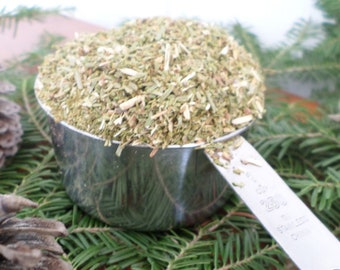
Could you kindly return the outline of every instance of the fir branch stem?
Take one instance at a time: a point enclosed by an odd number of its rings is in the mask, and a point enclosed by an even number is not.
[[[268,136],[262,136],[260,137],[264,140],[281,139],[285,139],[293,137],[296,138],[307,138],[324,137],[324,136],[322,133],[318,132],[314,133],[296,133],[276,134]]]
[[[336,138],[329,136],[326,134],[319,132],[316,132],[312,133],[287,133],[275,134],[266,136],[262,136],[261,134],[261,141],[264,141],[276,139],[280,139],[299,138],[315,138],[319,137],[324,139],[328,139],[328,140],[337,144],[338,145],[340,145],[340,141]]]
[[[276,55],[271,61],[268,66],[270,68],[276,65],[285,57],[293,52],[297,49],[305,49],[304,43],[310,38],[313,33],[317,28],[315,24],[313,24],[311,20],[306,21],[304,20],[299,21],[301,22],[296,23],[294,27],[292,28],[288,34],[288,38],[292,38],[294,39],[290,43],[286,43],[285,45]]]
[[[54,157],[54,150],[51,148],[46,154],[43,159],[39,162],[37,166],[30,171],[29,171],[27,175],[24,176],[20,184],[21,185],[16,186],[12,193],[18,195],[23,195],[21,194],[20,193],[20,187],[25,185],[29,178],[30,180],[31,176],[31,175],[35,175],[38,172],[44,169],[45,165],[47,165]]]
[[[31,7],[19,6],[14,9],[15,10],[10,11],[6,11],[6,6],[0,12],[0,26],[2,31],[14,27],[13,32],[13,36],[15,37],[17,33],[19,22],[24,20],[31,21],[41,21],[49,15],[55,15],[59,14],[63,12],[69,12],[74,10],[74,8],[59,8],[59,7],[47,9],[43,9],[39,7],[35,6]],[[12,22],[14,24],[12,27]]]
[[[232,213],[232,216],[239,216],[246,217],[252,219],[257,219],[255,215],[250,213],[244,212],[236,212]]]
[[[305,175],[293,173],[289,173],[279,172],[280,176],[284,178],[288,178],[303,179],[307,179],[309,178]]]
[[[184,246],[175,258],[169,263],[167,268],[165,269],[169,270],[173,269],[173,267],[177,261],[185,255],[187,251],[191,249],[202,237],[204,234],[203,229],[200,229],[198,232],[198,234],[194,236],[194,238]]]
[[[314,163],[304,156],[300,154],[298,154],[297,157],[301,160],[302,160],[306,167],[310,169],[313,173],[314,174],[319,178],[322,178],[324,174],[324,172],[320,169],[317,168]]]
[[[315,189],[321,187],[321,188],[325,188],[340,189],[340,182],[335,182],[337,183],[331,182],[333,183],[328,182],[324,182],[318,181],[317,183],[313,184],[310,185],[310,188]]]
[[[214,231],[226,222],[234,213],[238,212],[240,208],[244,205],[243,201],[240,200],[237,205],[222,218],[216,223],[213,223],[212,226],[207,228],[208,233],[209,232],[213,232]]]
[[[293,66],[285,68],[279,69],[268,68],[264,68],[263,71],[267,76],[274,75],[280,75],[288,73],[299,73],[317,71],[337,70],[340,70],[340,64],[336,63],[326,63],[324,64],[313,65],[305,66]]]
[[[212,226],[204,227],[199,227],[197,234],[196,234],[190,242],[186,243],[186,245],[185,246],[181,248],[180,252],[170,261],[168,265],[167,270],[171,270],[175,266],[177,261],[183,257],[184,257],[187,252],[188,251],[195,246],[196,243],[200,241],[203,237],[209,235],[223,224],[231,217],[240,213],[239,211],[240,207],[244,205],[243,201],[239,201],[235,207],[230,210],[227,214],[216,223],[212,223]]]
[[[279,248],[278,244],[271,244],[273,245],[262,248],[258,251],[252,255],[242,260],[237,261],[237,262],[226,265],[220,268],[217,269],[219,270],[223,270],[238,269],[250,264],[252,261],[259,257],[261,257],[274,250]]]
[[[47,134],[39,123],[39,122],[36,117],[36,116],[33,111],[27,93],[27,80],[23,80],[22,87],[22,95],[24,102],[25,108],[30,118],[34,125],[45,140],[51,144],[52,143],[51,140],[50,136]]]

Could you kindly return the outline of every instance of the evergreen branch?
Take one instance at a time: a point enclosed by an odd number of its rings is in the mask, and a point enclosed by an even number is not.
[[[267,68],[271,68],[275,66],[287,56],[287,55],[292,54],[295,50],[303,48],[304,44],[308,40],[312,38],[316,38],[320,31],[316,31],[317,28],[315,24],[310,21],[311,20],[307,21],[303,19],[299,20],[301,21],[296,22],[289,32],[288,31],[287,37],[291,40],[290,44],[284,44],[281,49],[271,61],[268,65]]]
[[[338,59],[340,55],[339,53],[340,47],[340,36],[338,33],[338,35],[330,37],[324,40],[324,42],[317,47],[316,50],[317,53],[322,54],[323,58],[331,60]]]
[[[339,18],[340,10],[340,3],[339,1],[329,0],[317,0],[316,2],[316,6],[323,12],[325,17],[327,18],[334,19],[336,23],[340,22]]]
[[[244,207],[244,203],[242,201],[238,201],[236,205],[231,209],[230,209],[226,215],[225,215],[215,223],[212,223],[207,226],[206,231],[210,233],[215,231],[221,226],[226,223],[228,219],[234,215],[238,215],[237,214],[235,214],[239,212],[241,207]]]
[[[268,254],[271,254],[272,256],[272,252],[277,250],[280,247],[276,244],[272,244],[272,245],[262,248],[250,256],[245,258],[241,260],[237,260],[236,262],[225,265],[217,269],[220,270],[225,270],[238,269],[240,266],[243,270],[243,268],[248,266],[251,265],[252,262],[259,258],[262,258]],[[263,265],[260,265],[258,269],[263,269]]]
[[[263,51],[262,53],[262,47],[257,37],[242,25],[239,23],[235,23],[230,27],[230,31],[231,33],[236,39],[239,43],[243,45],[250,54],[260,63],[261,63]]]
[[[0,26],[2,29],[2,33],[6,29],[12,28],[14,23],[14,28],[13,33],[14,37],[16,35],[19,23],[24,20],[31,21],[39,21],[43,20],[46,16],[51,15],[55,15],[59,14],[63,12],[68,12],[75,9],[71,8],[62,8],[58,7],[49,9],[43,9],[39,7],[35,6],[31,7],[19,6],[11,11],[7,11],[5,6],[0,11]]]
[[[310,198],[310,202],[312,207],[317,207],[321,211],[325,209],[330,209],[333,203],[340,198],[340,171],[337,171],[330,167],[326,172],[326,179],[318,180],[310,171],[306,171],[306,175],[308,178],[303,180],[299,179],[292,179],[288,181],[291,186],[300,190],[299,195],[301,196],[309,194]]]
[[[294,173],[289,173],[281,172],[279,173],[281,177],[288,178],[301,179],[306,179],[307,177],[308,176]]]
[[[52,150],[51,148],[47,154],[46,154],[41,162],[37,163],[37,165],[36,167],[29,170],[27,174],[23,177],[22,181],[19,186],[18,186],[13,190],[13,194],[23,195],[20,192],[20,190],[22,186],[26,185],[26,183],[33,175],[35,176],[41,172],[43,172],[46,167],[50,161],[54,156],[53,148]]]
[[[194,235],[193,239],[185,245],[175,257],[169,263],[166,269],[169,270],[175,269],[176,268],[176,264],[182,259],[189,250],[193,249],[193,248],[202,237],[203,235],[203,231],[201,228],[198,233],[199,234]]]
[[[276,69],[266,68],[262,69],[267,76],[278,75],[293,73],[301,73],[314,72],[321,71],[336,70],[340,70],[340,64],[336,63],[324,63],[320,64],[302,66],[292,66],[284,68]]]
[[[231,218],[242,218],[242,226],[251,220],[257,221],[253,214],[239,211],[240,207],[244,207],[243,202],[239,201],[234,207],[230,209],[224,217],[218,221],[203,227],[204,226],[199,227],[197,232],[190,241],[186,242],[180,250],[169,263],[167,269],[186,269],[190,265],[206,265],[210,263],[208,259],[208,263],[203,255],[212,253],[204,250],[213,248],[215,256],[218,254],[227,254],[223,251],[219,250],[219,248],[215,246],[217,244],[211,239],[220,239],[217,241],[226,241],[225,246],[229,247],[233,246],[233,242],[239,242],[238,237],[242,238],[245,244],[244,248],[236,248],[235,258],[237,258],[236,266],[247,264],[251,262],[255,264],[255,261],[261,261],[264,263],[273,264],[270,254],[265,251],[268,257],[262,255],[260,249],[261,244],[258,242],[263,241],[256,237],[252,240],[251,240],[256,234],[254,228],[249,231],[240,228],[236,231],[231,232],[221,228],[232,222]],[[227,239],[222,240],[220,234],[227,234]],[[215,259],[215,264],[214,269],[217,269],[219,259]],[[188,257],[192,259],[191,263],[184,263],[183,260],[188,260]],[[253,251],[254,247],[260,254],[256,255]],[[282,251],[275,250],[275,254],[282,254]],[[231,268],[224,268],[227,269],[231,269],[235,266],[230,262]],[[228,256],[229,260],[234,261],[232,257]],[[244,260],[239,259],[244,255]],[[225,258],[223,262],[227,262]],[[201,250],[202,246],[205,249]],[[244,221],[243,218],[247,218]],[[275,246],[276,249],[279,247]]]
[[[323,134],[319,132],[315,132],[311,133],[291,133],[281,134],[283,133],[277,134],[271,134],[267,136],[262,137],[264,141],[265,140],[283,139],[296,138],[312,138],[323,137]],[[330,137],[329,139],[333,140],[335,138]]]
[[[25,80],[23,81],[22,90],[22,95],[24,102],[25,108],[30,118],[30,119],[33,123],[44,139],[45,140],[50,143],[51,143],[51,139],[49,135],[47,134],[42,126],[37,119],[36,114],[34,114],[32,109],[32,105],[31,105],[27,95],[27,80]]]

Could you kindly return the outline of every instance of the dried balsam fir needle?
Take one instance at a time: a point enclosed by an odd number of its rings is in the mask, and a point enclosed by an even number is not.
[[[132,144],[145,144],[157,149],[164,148],[170,145],[181,145],[194,142],[209,143],[226,133],[250,124],[253,119],[261,117],[264,111],[264,85],[259,66],[248,52],[221,28],[190,20],[157,17],[146,19],[141,19],[127,23],[119,28],[94,34],[82,35],[61,47],[53,54],[46,57],[44,63],[40,66],[36,94],[40,101],[50,109],[50,113],[57,121],[61,120],[81,130],[104,139],[107,146],[113,141],[120,141],[121,145]]]

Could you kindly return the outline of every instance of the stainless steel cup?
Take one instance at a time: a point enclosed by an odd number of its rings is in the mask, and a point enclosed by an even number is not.
[[[147,146],[126,146],[119,157],[115,154],[119,143],[114,141],[111,146],[104,146],[104,141],[97,137],[77,129],[63,122],[56,123],[47,110],[50,120],[51,134],[56,156],[62,175],[62,182],[70,198],[86,212],[110,225],[128,229],[147,231],[165,230],[181,226],[189,226],[202,221],[212,214],[224,204],[230,195],[231,191],[223,177],[214,167],[201,149],[195,149],[195,145],[181,146],[171,146],[158,152],[150,158],[151,148]],[[46,110],[42,103],[42,108]]]

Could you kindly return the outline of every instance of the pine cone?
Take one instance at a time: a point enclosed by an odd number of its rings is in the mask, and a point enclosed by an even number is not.
[[[67,236],[67,231],[63,223],[53,220],[34,218],[29,218],[21,219],[14,217],[15,213],[25,207],[37,207],[36,203],[22,197],[14,195],[0,195],[0,269],[17,270],[21,269],[32,270],[71,270],[72,266],[58,257],[64,253],[61,247],[55,240],[54,237]]]
[[[19,105],[3,97],[0,97],[0,168],[4,166],[6,157],[12,156],[16,153],[18,149],[18,145],[21,140],[21,136],[23,133],[20,121],[19,113],[20,109]],[[2,94],[16,90],[15,87],[11,84],[7,82],[0,82],[0,94]],[[0,70],[1,72],[1,65]]]

